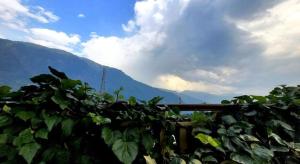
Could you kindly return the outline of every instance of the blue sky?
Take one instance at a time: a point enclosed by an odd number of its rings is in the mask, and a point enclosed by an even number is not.
[[[59,16],[61,21],[55,22],[56,23],[44,24],[42,26],[43,28],[56,29],[61,31],[65,31],[69,33],[75,33],[80,35],[83,41],[89,39],[90,32],[95,32],[102,35],[107,36],[114,35],[121,36],[125,35],[121,25],[125,23],[134,16],[134,8],[135,0],[74,0],[28,0],[24,1],[24,5],[33,6],[44,6],[48,10],[54,13]],[[82,14],[85,16],[78,20],[78,14]],[[33,25],[39,25],[33,22]]]
[[[30,42],[53,48],[61,49],[92,60],[98,63],[120,69],[137,80],[153,86],[179,91],[189,90],[217,94],[266,94],[268,90],[280,84],[297,85],[300,81],[300,28],[300,0],[164,0],[75,0],[0,0],[0,37],[15,40]]]

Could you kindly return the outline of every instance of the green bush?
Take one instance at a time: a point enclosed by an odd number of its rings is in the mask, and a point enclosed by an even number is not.
[[[241,110],[232,112],[214,112],[209,113],[195,112],[190,118],[193,124],[189,140],[193,145],[187,154],[182,154],[177,148],[175,122],[187,119],[179,115],[177,110],[156,105],[162,98],[156,97],[148,101],[138,101],[132,96],[126,101],[121,94],[121,89],[115,92],[113,96],[106,93],[99,94],[82,81],[69,79],[65,74],[49,67],[51,74],[41,74],[30,79],[35,85],[23,86],[17,91],[13,91],[7,86],[0,87],[0,163],[117,163],[186,163],[222,163],[299,163],[300,147],[299,143],[300,97],[300,87],[291,87],[283,86],[275,88],[268,96],[241,96],[229,101],[223,101],[223,103],[238,104],[242,106]]]
[[[237,104],[241,105],[241,110],[237,111],[233,111],[216,114],[194,113],[192,117],[194,123],[199,119],[202,124],[194,124],[193,133],[197,139],[201,142],[195,149],[193,156],[205,163],[213,162],[217,163],[233,161],[246,164],[255,163],[259,164],[266,163],[299,163],[300,161],[300,101],[300,86],[294,87],[281,86],[276,88],[267,96],[250,96],[246,95],[237,97],[232,101],[225,100],[221,102],[224,104]]]

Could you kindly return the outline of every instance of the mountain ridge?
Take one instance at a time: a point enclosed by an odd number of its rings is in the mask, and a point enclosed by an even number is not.
[[[160,96],[164,97],[163,103],[179,103],[179,97],[172,92],[150,86],[133,79],[122,71],[117,69],[99,64],[86,58],[77,56],[71,53],[62,50],[50,48],[32,43],[17,41],[13,41],[0,38],[0,85],[7,85],[11,86],[15,89],[23,85],[31,84],[29,78],[42,73],[48,73],[48,65],[60,71],[64,72],[71,78],[81,80],[88,83],[92,87],[99,91],[102,73],[102,69],[105,68],[106,72],[105,81],[106,92],[112,93],[120,87],[124,87],[124,93],[125,97],[134,96],[144,100],[148,100],[156,96]],[[185,103],[200,103],[203,101],[187,96],[183,99]]]

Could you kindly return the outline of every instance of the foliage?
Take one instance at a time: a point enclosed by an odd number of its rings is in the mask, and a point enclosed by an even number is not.
[[[35,85],[23,86],[17,91],[13,91],[7,86],[0,87],[0,163],[124,163],[209,163],[299,163],[300,159],[300,125],[300,87],[281,86],[276,88],[267,96],[241,96],[229,101],[223,101],[223,103],[240,105],[242,109],[232,112],[228,111],[220,112],[194,112],[190,117],[192,124],[192,130],[188,131],[189,140],[193,145],[187,154],[180,153],[177,147],[178,138],[175,123],[186,119],[175,109],[157,105],[162,98],[156,97],[148,101],[139,101],[131,96],[127,101],[121,93],[122,87],[112,95],[105,93],[99,94],[82,81],[69,79],[65,74],[49,67],[51,74],[41,74],[30,79]]]
[[[147,102],[139,103],[135,98],[130,97],[127,103],[121,94],[122,88],[115,92],[115,97],[106,93],[102,94],[97,93],[85,83],[77,80],[70,79],[63,73],[49,67],[51,74],[43,74],[30,78],[34,85],[25,86],[16,91],[11,91],[9,87],[5,86],[0,87],[0,102],[1,106],[0,117],[0,162],[25,163],[36,163],[41,162],[52,163],[56,162],[61,163],[106,163],[110,162],[117,163],[119,162],[126,163],[145,161],[144,155],[150,159],[155,156],[156,161],[163,160],[164,154],[159,153],[168,145],[160,143],[160,130],[166,127],[171,126],[165,113],[170,111],[159,108],[155,105],[162,99],[157,97]]]
[[[300,163],[300,134],[300,116],[300,86],[295,87],[281,86],[271,91],[268,96],[261,96],[247,95],[236,97],[232,101],[225,100],[221,103],[228,104],[237,104],[241,106],[241,110],[232,112],[224,112],[213,115],[210,113],[202,113],[203,116],[199,117],[199,111],[196,118],[201,118],[202,124],[195,122],[193,132],[195,136],[201,143],[195,150],[193,155],[204,163],[211,162],[219,163],[233,161],[246,164],[255,163]],[[196,117],[193,114],[192,119]],[[211,119],[213,121],[206,121]]]

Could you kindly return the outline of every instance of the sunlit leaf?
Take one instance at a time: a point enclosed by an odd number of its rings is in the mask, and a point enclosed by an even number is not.
[[[214,147],[218,147],[220,146],[220,142],[216,139],[215,139],[208,135],[201,133],[198,134],[194,137],[198,139],[204,144],[209,144]]]
[[[124,140],[121,139],[119,139],[115,141],[112,147],[112,149],[114,153],[120,161],[126,164],[131,164],[135,159],[138,153],[138,147],[137,143],[133,142],[122,141]]]
[[[24,159],[28,162],[26,163],[31,163],[33,158],[34,158],[37,152],[41,147],[40,145],[34,142],[35,143],[30,143],[26,144],[23,146],[21,148],[19,152],[20,155],[24,157]]]

